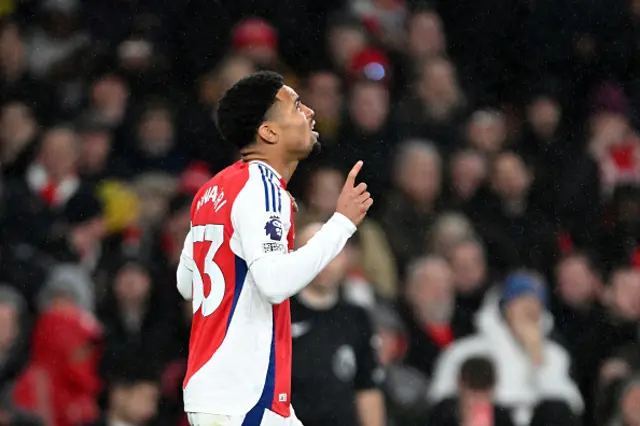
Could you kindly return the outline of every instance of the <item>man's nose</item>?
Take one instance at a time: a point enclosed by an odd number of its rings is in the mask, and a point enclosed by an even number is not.
[[[309,107],[305,105],[304,104],[305,111],[306,109],[306,114],[309,118],[313,118],[315,115],[315,111]]]

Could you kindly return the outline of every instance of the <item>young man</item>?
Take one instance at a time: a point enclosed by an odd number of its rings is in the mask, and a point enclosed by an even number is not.
[[[292,220],[295,205],[285,188],[299,161],[307,157],[318,143],[311,109],[301,103],[297,94],[283,83],[282,77],[272,72],[260,72],[242,79],[225,94],[218,106],[218,126],[223,136],[239,148],[242,159],[221,172],[199,190],[194,200],[191,213],[191,229],[186,239],[178,271],[178,288],[184,298],[193,300],[193,318],[188,366],[184,384],[185,409],[193,426],[223,426],[300,425],[290,407],[291,357],[291,322],[288,298],[301,290],[339,253],[373,203],[364,183],[354,185],[363,162],[358,162],[350,173],[337,204],[336,213],[304,247],[292,253],[294,236]]]

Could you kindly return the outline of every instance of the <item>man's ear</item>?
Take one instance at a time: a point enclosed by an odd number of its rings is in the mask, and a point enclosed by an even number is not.
[[[270,144],[274,144],[278,142],[279,136],[277,131],[276,131],[274,123],[270,122],[265,122],[260,125],[258,132],[258,136],[266,142]]]

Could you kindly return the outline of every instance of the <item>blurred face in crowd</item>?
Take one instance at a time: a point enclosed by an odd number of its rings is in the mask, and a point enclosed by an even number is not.
[[[169,199],[173,194],[175,187],[175,183],[172,179],[161,176],[148,175],[138,178],[134,183],[136,193],[141,203],[141,210],[140,223],[147,223],[157,225],[161,225],[167,214]]]
[[[449,60],[442,58],[428,60],[423,67],[419,83],[418,92],[422,100],[428,104],[439,104],[449,106],[457,104],[460,99],[460,92],[453,64]]]
[[[400,156],[396,170],[397,184],[402,191],[413,200],[421,204],[432,204],[440,193],[441,179],[441,167],[440,158],[437,152],[431,148],[425,149],[417,147],[408,147],[404,153]]]
[[[117,48],[119,63],[122,68],[129,71],[140,72],[145,72],[150,68],[153,63],[154,53],[154,46],[151,41],[141,37],[135,37],[123,41]]]
[[[55,180],[62,179],[71,175],[75,174],[79,152],[78,139],[76,133],[71,130],[65,129],[54,129],[49,131],[44,135],[40,151],[38,157],[38,162],[43,166],[50,178]]]
[[[154,155],[165,155],[170,150],[173,145],[174,133],[174,124],[171,114],[167,109],[161,108],[155,108],[146,112],[141,119],[138,129],[138,136],[143,150],[149,154]]]
[[[7,24],[0,34],[0,70],[8,74],[12,74],[20,70],[24,63],[25,55],[25,48],[18,26],[15,24]]]
[[[114,75],[108,75],[102,77],[92,84],[90,96],[92,106],[107,118],[112,115],[118,115],[122,113],[126,107],[129,95],[127,87],[122,79]]]
[[[377,131],[386,123],[389,112],[389,93],[385,86],[380,83],[367,81],[362,81],[355,84],[351,92],[350,107],[350,113],[356,125],[362,130],[366,132],[373,132]]]
[[[611,147],[622,144],[626,142],[631,132],[629,123],[626,117],[620,114],[614,113],[603,112],[594,115],[589,119],[590,131],[589,152],[597,159],[603,159],[608,153]]]
[[[453,273],[453,279],[456,291],[461,294],[467,294],[472,293],[482,287],[487,277],[487,269],[484,251],[478,242],[472,241],[466,241],[455,246],[451,252],[450,261]]]
[[[631,426],[640,426],[640,384],[637,383],[626,391],[622,397],[621,404],[621,408],[623,424]]]
[[[343,99],[342,97],[340,80],[333,72],[319,72],[312,75],[309,79],[307,89],[305,93],[307,100],[306,102],[313,108],[316,113],[316,118],[320,120],[333,118],[339,115]]]
[[[338,66],[344,69],[350,64],[352,58],[366,47],[367,43],[366,37],[363,31],[360,29],[352,27],[336,27],[331,29],[328,36],[329,38],[329,47],[331,52],[331,56],[336,61]]]
[[[449,322],[453,313],[454,307],[453,275],[449,265],[444,259],[434,257],[419,262],[408,278],[407,289],[407,296],[408,302],[413,308],[416,315],[424,322],[438,324],[445,324]]]
[[[614,311],[617,315],[626,320],[633,321],[640,319],[640,272],[633,269],[623,269],[615,272],[611,280],[609,294],[611,304]]]
[[[8,162],[16,157],[21,151],[34,137],[37,131],[36,126],[36,122],[29,107],[22,103],[18,102],[4,104],[0,113],[0,158]]]
[[[564,303],[573,307],[580,307],[587,306],[595,300],[597,289],[597,279],[589,264],[588,260],[582,256],[572,256],[560,262],[556,271],[557,288],[560,296]]]
[[[451,172],[451,186],[456,197],[463,200],[468,200],[474,195],[485,180],[487,175],[487,169],[486,158],[479,153],[471,151],[466,151],[455,155],[451,160],[450,168]]]
[[[116,298],[123,308],[132,308],[139,307],[145,303],[149,296],[151,285],[151,280],[148,273],[143,269],[136,265],[127,265],[119,271],[116,277],[114,285],[114,290]]]
[[[529,324],[535,324],[539,326],[541,323],[543,307],[540,301],[535,295],[529,294],[525,294],[511,301],[505,306],[504,311],[505,317],[509,326],[515,333],[516,337],[519,337],[519,330],[523,329],[523,327]]]
[[[474,234],[473,227],[467,218],[461,214],[453,213],[440,215],[433,226],[432,232],[429,243],[429,247],[432,252],[444,257],[449,258],[454,247],[462,241],[473,238]]]
[[[84,172],[95,173],[102,171],[106,167],[112,145],[111,136],[107,131],[95,130],[84,132],[81,135],[81,153],[80,160],[81,168]]]
[[[201,83],[200,90],[201,99],[207,104],[212,105],[218,102],[222,95],[237,82],[255,71],[255,66],[249,59],[243,56],[232,56],[224,61],[220,68],[209,74],[204,77]]]
[[[442,27],[442,23],[440,17],[434,12],[420,12],[415,14],[410,18],[408,35],[409,37],[409,49],[410,53],[413,57],[420,58],[429,57],[443,54],[445,50],[445,36]]]
[[[178,241],[183,241],[189,231],[190,227],[190,208],[185,208],[176,212],[168,218],[166,226],[166,230]]]
[[[331,293],[335,291],[344,279],[347,270],[349,258],[343,249],[314,279],[310,284],[308,288],[319,293]],[[304,228],[298,235],[297,240],[297,246],[300,247],[306,244],[321,228],[323,224],[317,223],[313,223]]]
[[[336,208],[336,204],[344,183],[344,177],[340,171],[331,169],[320,169],[315,171],[310,180],[308,200],[309,208],[323,216],[327,216],[332,215]]]
[[[150,382],[139,382],[128,386],[120,385],[116,385],[112,395],[112,410],[114,417],[128,424],[138,426],[146,423],[156,415],[160,392],[157,384]]]
[[[100,216],[82,222],[73,226],[71,230],[73,244],[77,252],[81,254],[92,253],[96,250],[107,233],[107,229],[104,217]]]
[[[467,138],[470,146],[486,154],[494,154],[500,151],[506,142],[507,134],[507,128],[505,118],[501,113],[494,111],[477,111],[470,119],[467,130]]]
[[[526,167],[522,159],[516,154],[507,152],[499,155],[495,160],[493,168],[492,181],[492,186],[496,194],[501,198],[506,200],[517,199],[526,196],[533,180],[530,172]]]
[[[20,330],[19,319],[19,312],[16,306],[5,302],[0,302],[0,354],[3,354],[12,349],[19,335]]]
[[[546,96],[542,96],[533,100],[533,102],[527,107],[527,120],[531,126],[532,130],[541,137],[546,138],[553,136],[557,129],[561,116],[561,110],[559,105],[555,99]]]

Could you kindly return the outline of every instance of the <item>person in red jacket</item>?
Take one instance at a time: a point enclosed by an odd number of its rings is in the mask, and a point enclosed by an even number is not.
[[[38,319],[32,336],[32,347],[31,358],[25,369],[16,382],[13,392],[13,399],[16,406],[30,413],[38,414],[47,426],[75,426],[93,421],[99,416],[99,410],[96,402],[101,386],[97,371],[100,353],[101,327],[92,314],[81,308],[73,301],[68,298],[58,298],[51,303]]]

